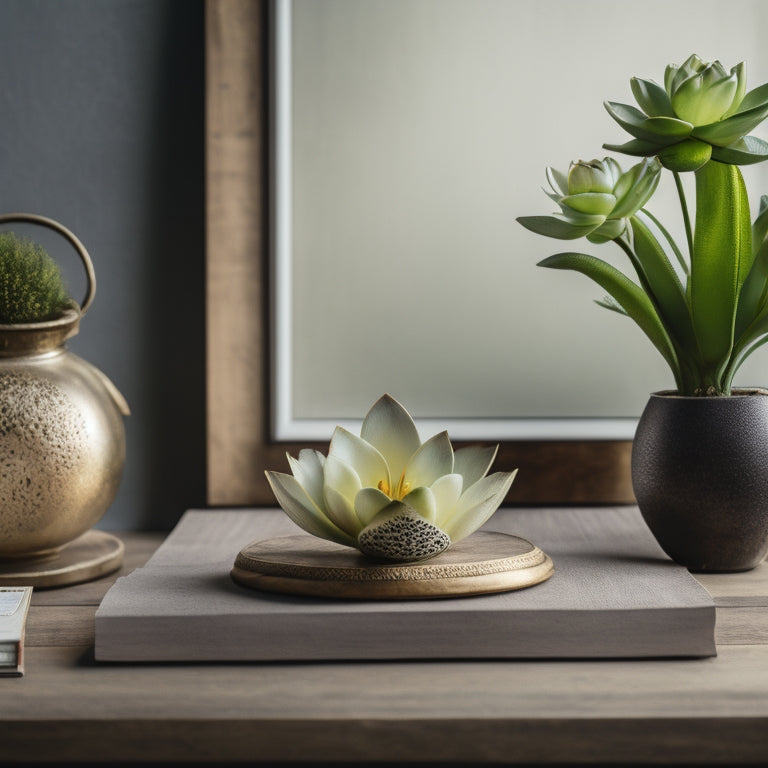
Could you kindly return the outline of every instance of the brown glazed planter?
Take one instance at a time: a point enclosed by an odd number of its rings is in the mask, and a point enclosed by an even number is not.
[[[730,397],[684,397],[672,392],[658,392],[651,395],[638,424],[632,450],[632,479],[634,491],[642,516],[664,551],[674,560],[694,572],[732,572],[750,570],[761,562],[768,551],[768,389],[734,390]]]

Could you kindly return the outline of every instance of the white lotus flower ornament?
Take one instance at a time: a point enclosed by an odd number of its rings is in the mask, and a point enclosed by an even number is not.
[[[341,427],[336,428],[331,439],[327,457],[313,449],[302,449],[297,459],[287,455],[292,475],[269,470],[265,473],[280,506],[293,521],[310,534],[355,548],[375,559],[393,562],[410,562],[432,557],[474,532],[489,519],[505,498],[518,470],[487,475],[499,447],[469,446],[454,450],[446,432],[439,433],[422,444],[413,420],[407,411],[390,395],[383,395],[372,407],[364,419],[359,437]]]

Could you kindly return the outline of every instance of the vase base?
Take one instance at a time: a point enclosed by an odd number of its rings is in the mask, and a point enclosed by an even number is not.
[[[243,586],[263,591],[336,598],[372,599],[446,598],[508,591],[532,586],[548,579],[554,571],[552,560],[534,544],[518,537],[497,532],[479,531],[427,561],[393,565],[373,563],[356,550],[308,535],[298,535],[253,542],[240,551],[231,574],[232,580]]]
[[[89,530],[51,555],[43,558],[35,557],[0,561],[0,586],[32,586],[36,588],[60,587],[90,581],[111,573],[119,568],[123,563],[124,546],[122,541],[114,535],[98,530]]]

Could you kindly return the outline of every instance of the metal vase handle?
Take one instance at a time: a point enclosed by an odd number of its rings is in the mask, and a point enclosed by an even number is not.
[[[83,316],[94,299],[96,288],[96,282],[94,269],[90,256],[81,241],[68,229],[57,221],[37,214],[19,213],[11,213],[9,214],[0,214],[0,225],[11,222],[26,222],[40,225],[53,230],[62,235],[74,248],[80,257],[85,269],[87,280],[87,288],[85,296],[80,306],[80,312]]]

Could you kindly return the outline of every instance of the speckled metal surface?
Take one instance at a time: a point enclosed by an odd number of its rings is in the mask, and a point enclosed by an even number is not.
[[[95,367],[67,350],[64,341],[77,325],[58,322],[35,324],[40,327],[0,326],[0,396],[0,558],[28,557],[54,551],[88,530],[103,516],[116,494],[125,462],[125,436],[123,418],[127,413],[127,405],[110,381]]]

